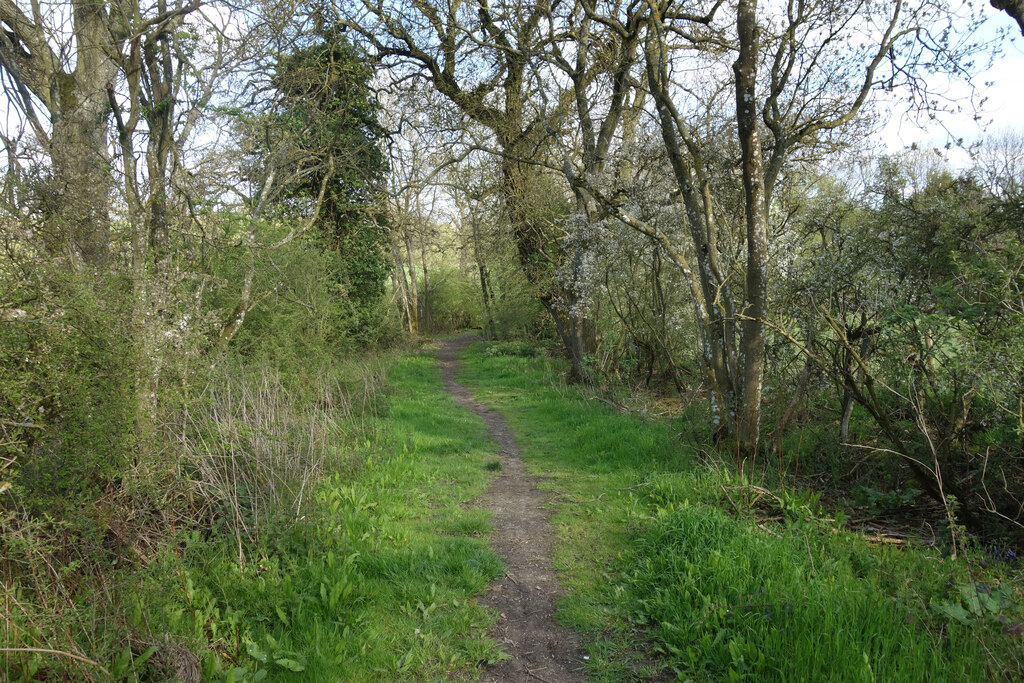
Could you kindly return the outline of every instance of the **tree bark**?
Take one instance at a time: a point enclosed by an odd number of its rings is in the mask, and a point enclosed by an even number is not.
[[[72,255],[75,261],[90,266],[101,266],[107,262],[109,247],[109,192],[111,188],[108,158],[106,152],[106,127],[96,125],[96,118],[106,119],[106,106],[96,107],[83,104],[82,108],[66,114],[62,112],[53,118],[53,131],[54,141],[51,147],[51,158],[53,165],[52,194],[46,221],[51,235],[57,237],[58,243]]]
[[[1021,31],[1024,36],[1024,0],[991,0],[991,5],[995,8],[1005,12],[1016,21]]]
[[[113,25],[105,4],[75,0],[70,6],[70,31],[73,44],[69,46],[73,51],[76,65],[72,71],[65,70],[66,59],[54,52],[54,38],[48,34],[38,11],[31,18],[12,2],[4,0],[0,4],[0,20],[6,25],[0,40],[0,65],[16,86],[18,103],[26,113],[40,142],[49,151],[52,172],[48,193],[43,202],[44,218],[50,249],[67,252],[73,263],[92,267],[105,265],[108,257],[109,241],[109,192],[111,188],[110,164],[107,149],[109,103],[106,85],[116,81],[118,67],[114,59],[120,56],[124,40],[123,31]],[[45,131],[35,113],[33,97],[38,98],[49,114],[51,131]]]
[[[764,366],[765,325],[767,297],[766,278],[767,256],[767,210],[760,140],[757,126],[759,110],[756,99],[758,45],[757,0],[739,0],[737,8],[737,28],[739,39],[739,55],[734,65],[736,84],[736,118],[742,157],[742,173],[745,201],[747,254],[746,275],[746,300],[744,304],[739,354],[741,389],[737,423],[737,438],[743,454],[752,457],[756,455],[759,445],[760,408]]]
[[[421,326],[420,303],[416,269],[413,255],[412,240],[408,230],[403,229],[403,238],[406,251],[408,269],[409,271],[409,287],[410,309],[413,314],[410,320],[410,332],[414,334],[418,334],[422,331]]]
[[[496,330],[493,309],[493,295],[489,281],[490,278],[488,268],[480,261],[477,262],[481,285],[481,289],[485,319],[483,327],[484,327],[485,339],[492,340],[496,338]]]
[[[476,215],[471,214],[470,219],[472,234],[473,258],[477,266],[480,280],[484,319],[483,324],[485,339],[491,340],[496,338],[496,329],[493,310],[494,300],[493,292],[490,281],[490,274],[485,262],[481,242],[479,220]]]
[[[169,164],[174,143],[173,130],[175,109],[174,70],[168,39],[164,36],[144,43],[142,50],[149,88],[148,96],[142,103],[149,130],[147,161],[148,178],[150,183],[148,221],[149,248],[155,264],[159,264],[169,247],[170,221],[168,210],[168,190]],[[158,0],[160,14],[167,12],[166,0]]]
[[[840,422],[840,441],[844,444],[849,443],[850,431],[850,423],[855,403],[854,396],[848,389],[844,389],[842,403],[842,410]]]
[[[393,272],[393,277],[401,298],[403,314],[406,328],[411,334],[415,332],[415,315],[412,309],[411,304],[408,279],[398,246],[393,243],[392,252],[394,265]]]
[[[421,299],[421,312],[419,317],[421,330],[426,333],[431,333],[433,330],[433,324],[430,307],[430,298],[428,268],[426,260],[425,238],[421,236],[421,267],[423,275],[423,287]]]

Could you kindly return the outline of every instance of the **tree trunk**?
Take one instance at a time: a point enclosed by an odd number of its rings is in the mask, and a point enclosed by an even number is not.
[[[396,288],[399,292],[401,299],[403,315],[406,328],[411,334],[415,332],[415,315],[412,309],[408,282],[404,264],[401,258],[401,254],[399,248],[393,244],[392,247],[392,253],[394,261],[393,276]]]
[[[743,312],[739,356],[741,379],[740,403],[738,407],[737,434],[740,447],[745,456],[755,457],[759,444],[759,429],[765,341],[764,322],[766,314],[767,210],[758,126],[758,108],[756,104],[756,90],[758,47],[757,0],[739,0],[737,11],[737,28],[739,39],[739,55],[734,65],[736,80],[736,117],[742,156],[742,172],[745,200],[747,256],[746,279],[746,299]]]
[[[109,103],[106,85],[117,80],[117,66],[110,55],[120,47],[103,3],[74,2],[72,6],[73,33],[76,41],[75,70],[70,74],[60,71],[53,73],[57,96],[48,98],[52,124],[51,155],[54,177],[54,203],[50,217],[53,229],[76,260],[88,266],[103,266],[109,257],[109,195],[111,188],[110,161],[107,150]]]
[[[483,324],[485,339],[492,340],[496,338],[496,329],[493,311],[494,298],[488,269],[485,264],[480,241],[479,220],[475,215],[471,215],[473,257],[478,269],[480,279],[484,318]]]
[[[174,70],[168,42],[165,37],[158,46],[146,41],[143,49],[149,85],[149,102],[144,101],[144,110],[150,133],[147,152],[147,166],[150,186],[148,219],[149,245],[154,263],[158,264],[167,252],[170,231],[168,207],[168,166],[173,145],[174,105]],[[166,0],[159,0],[159,10],[166,13]]]
[[[590,383],[591,378],[585,367],[579,340],[575,328],[575,321],[566,320],[560,307],[555,303],[554,278],[547,268],[549,262],[543,251],[543,242],[541,230],[531,215],[525,199],[527,191],[526,171],[520,162],[512,158],[517,144],[512,140],[503,140],[501,147],[509,153],[501,159],[501,189],[508,219],[512,227],[521,267],[537,298],[552,318],[562,343],[565,355],[571,364],[569,381]]]
[[[740,383],[737,377],[735,313],[732,293],[721,265],[708,179],[701,169],[703,162],[695,148],[686,146],[680,128],[682,120],[672,100],[672,87],[666,59],[667,37],[655,30],[645,49],[647,80],[657,108],[660,130],[672,168],[674,178],[686,217],[696,265],[693,269],[682,267],[691,293],[700,344],[696,355],[710,399],[716,442],[735,429]]]
[[[840,441],[843,445],[849,443],[850,437],[850,422],[855,403],[854,396],[848,389],[844,389],[842,404],[842,410],[840,424]]]
[[[403,237],[405,245],[409,275],[410,310],[412,311],[412,317],[410,321],[410,332],[414,334],[421,334],[421,325],[419,295],[416,270],[413,254],[412,244],[412,240],[407,230],[403,230]]]
[[[47,40],[45,22],[38,3],[31,3],[32,13],[28,16],[14,2],[0,3],[0,22],[4,26],[0,49],[0,62],[9,96],[20,101],[38,140],[49,152],[51,175],[42,196],[43,232],[49,250],[67,253],[75,267],[101,267],[107,262],[109,245],[109,192],[112,188],[107,145],[108,124],[110,109],[107,86],[117,81],[117,62],[123,46],[122,26],[112,23],[105,3],[73,0],[68,8],[61,40],[68,39],[66,44],[58,47]],[[34,111],[40,102],[49,114],[50,130],[46,130]],[[67,70],[73,56],[74,71]]]
[[[552,318],[562,343],[565,356],[571,363],[570,373],[567,379],[571,383],[581,383],[588,384],[592,383],[592,378],[586,368],[578,337],[572,323],[564,317],[553,302],[550,297],[541,297],[541,303]]]
[[[423,274],[423,287],[421,299],[421,312],[419,318],[421,330],[428,334],[433,332],[433,324],[430,307],[430,298],[428,272],[425,249],[425,238],[421,242],[421,267]]]
[[[840,423],[840,439],[842,443],[849,443],[850,433],[850,422],[855,402],[855,396],[848,388],[844,388],[842,412]],[[861,341],[859,348],[860,360],[865,362],[869,359],[872,349],[872,334],[868,327],[866,313],[862,312],[860,326]],[[858,381],[863,381],[864,374],[858,363],[856,369],[852,368],[848,371],[854,374]],[[848,363],[852,364],[856,361],[852,357],[848,359]]]
[[[51,157],[53,165],[53,191],[48,219],[51,234],[76,262],[89,266],[102,266],[108,260],[109,242],[109,194],[111,187],[107,149],[107,134],[106,121],[108,109],[105,89],[101,86],[102,102],[95,102],[88,98],[70,112],[61,112],[53,117],[53,141],[51,145]]]
[[[493,294],[489,282],[489,271],[483,263],[478,261],[478,268],[480,279],[484,313],[484,326],[485,339],[492,340],[496,338],[496,330],[493,312]]]

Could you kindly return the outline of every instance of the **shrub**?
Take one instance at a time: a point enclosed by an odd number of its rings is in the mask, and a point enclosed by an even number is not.
[[[516,341],[507,341],[503,342],[496,342],[487,346],[486,352],[488,356],[492,356],[535,357],[540,355],[540,349],[534,344],[528,342]]]

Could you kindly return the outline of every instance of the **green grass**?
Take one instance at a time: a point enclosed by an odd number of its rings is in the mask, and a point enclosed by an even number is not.
[[[544,474],[558,537],[555,565],[568,592],[559,605],[558,620],[584,634],[592,681],[623,681],[676,675],[683,680],[973,680],[1023,677],[1016,659],[1023,622],[1017,579],[998,562],[987,568],[946,557],[938,550],[876,547],[827,518],[815,493],[796,490],[767,495],[690,446],[708,433],[705,424],[637,419],[560,383],[562,365],[546,359],[488,352],[479,344],[468,350],[460,379],[505,415],[532,473]],[[111,642],[94,644],[97,651],[117,653],[103,660],[112,680],[157,680],[174,670],[172,642],[203,654],[200,668],[206,681],[473,681],[485,665],[504,657],[489,635],[496,616],[475,600],[504,568],[488,544],[491,516],[476,503],[501,468],[496,447],[479,418],[456,405],[442,388],[435,359],[427,354],[408,356],[390,367],[388,396],[380,395],[367,441],[346,444],[345,466],[305,493],[313,502],[302,520],[283,519],[262,528],[258,542],[240,540],[227,528],[191,533],[145,568],[141,585],[104,587],[120,604],[116,619],[96,630]]]
[[[547,476],[559,538],[555,564],[569,593],[560,603],[559,619],[587,635],[592,680],[640,680],[661,669],[690,680],[974,680],[1019,677],[1018,638],[1004,633],[1004,626],[1021,621],[1021,609],[1009,574],[945,558],[938,550],[876,547],[827,518],[810,492],[790,491],[769,499],[783,522],[760,524],[755,514],[766,498],[723,466],[703,467],[676,435],[690,428],[678,422],[642,420],[620,414],[577,390],[559,385],[560,365],[547,360],[488,354],[482,344],[468,350],[460,380],[504,414],[519,442],[529,470]]]
[[[365,443],[364,463],[354,475],[329,477],[316,491],[316,513],[297,524],[281,525],[240,564],[236,546],[228,543],[209,544],[193,538],[185,564],[192,569],[166,581],[179,564],[173,557],[137,607],[137,619],[163,619],[166,630],[213,644],[204,664],[204,680],[386,681],[397,680],[456,680],[472,678],[480,667],[503,657],[488,634],[495,617],[476,603],[477,597],[504,568],[486,540],[492,526],[487,512],[470,506],[493,476],[486,468],[498,451],[478,418],[455,404],[444,392],[433,356],[420,354],[401,361],[389,374],[392,394],[381,443]],[[151,601],[165,594],[161,613],[155,616]]]

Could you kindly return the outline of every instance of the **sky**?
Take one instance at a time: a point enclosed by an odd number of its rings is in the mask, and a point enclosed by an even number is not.
[[[999,27],[1011,27],[1008,38],[1002,42],[1002,51],[991,65],[973,78],[971,84],[942,82],[935,83],[950,95],[965,102],[969,100],[973,84],[975,90],[975,100],[978,108],[979,120],[975,120],[975,111],[967,107],[959,114],[946,114],[939,116],[941,124],[924,120],[917,124],[901,105],[894,105],[888,121],[881,132],[881,139],[888,151],[895,152],[915,145],[920,148],[944,148],[951,137],[962,138],[967,145],[990,133],[1006,129],[1024,130],[1024,39],[1010,17],[990,9],[980,33],[994,35]],[[957,167],[966,167],[970,162],[968,151],[953,147],[947,154],[950,163]]]
[[[899,101],[883,103],[883,107],[889,110],[888,120],[880,129],[877,140],[886,151],[892,153],[912,147],[944,149],[951,139],[963,139],[968,146],[986,134],[1009,128],[1024,131],[1024,39],[1013,20],[1005,13],[996,11],[985,2],[981,13],[986,19],[977,34],[982,39],[993,39],[1000,29],[1006,30],[1008,38],[1002,42],[1002,51],[990,66],[973,78],[974,93],[980,117],[975,121],[975,109],[967,105],[960,114],[945,114],[940,116],[940,123],[924,120],[916,122]],[[945,90],[950,97],[965,102],[970,99],[972,87],[965,83],[936,82],[938,89]],[[964,168],[971,163],[968,151],[954,147],[945,154],[954,167]],[[5,101],[7,130],[17,128],[18,115],[15,108]],[[209,18],[212,24],[233,23],[212,3],[213,16]]]

